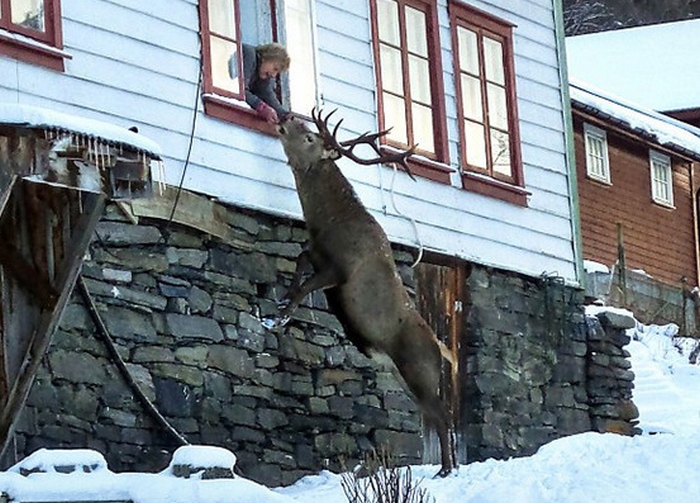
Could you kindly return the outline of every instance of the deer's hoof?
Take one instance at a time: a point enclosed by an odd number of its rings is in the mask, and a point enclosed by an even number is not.
[[[451,474],[454,468],[450,467],[445,467],[443,466],[436,474],[433,478],[435,479],[440,478],[444,478]]]
[[[285,326],[289,322],[290,318],[287,316],[283,316],[285,317],[263,318],[261,323],[265,329],[270,330]]]

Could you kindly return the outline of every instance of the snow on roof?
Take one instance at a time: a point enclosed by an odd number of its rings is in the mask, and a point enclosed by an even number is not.
[[[130,147],[136,150],[145,152],[157,158],[161,158],[161,149],[158,144],[142,135],[122,127],[96,120],[76,116],[34,106],[10,103],[0,103],[0,124],[20,126],[32,128],[55,129],[63,130],[92,137],[98,138],[109,143],[115,143]]]
[[[574,106],[589,108],[595,114],[622,124],[634,132],[646,137],[659,144],[682,154],[700,160],[700,129],[657,112],[645,108],[576,81],[571,81],[570,86],[570,96]]]
[[[700,19],[623,29],[566,38],[568,71],[572,79],[587,82],[607,92],[624,95],[633,102],[658,111],[670,111],[700,108],[700,89],[697,84],[700,80],[700,66],[693,55],[696,48],[700,46]]]

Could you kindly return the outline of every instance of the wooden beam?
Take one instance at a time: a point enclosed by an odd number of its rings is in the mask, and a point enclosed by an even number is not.
[[[45,307],[52,306],[58,297],[59,293],[51,283],[50,280],[45,273],[34,266],[27,259],[26,260],[12,244],[13,241],[4,228],[0,232],[0,241],[5,243],[0,249],[0,267],[19,284],[37,300],[40,306]]]
[[[172,213],[172,220],[176,223],[190,227],[217,237],[228,244],[250,248],[250,244],[237,239],[227,221],[227,211],[224,206],[205,197],[182,189],[178,198],[178,190],[171,186],[161,195],[146,199],[135,199],[131,201],[131,211],[135,217],[144,217],[165,220],[170,220]]]
[[[0,414],[0,439],[1,445],[0,458],[4,455],[12,435],[17,418],[26,401],[36,373],[71,294],[80,270],[83,258],[95,228],[103,212],[105,201],[105,195],[81,191],[69,188],[56,186],[53,190],[67,192],[72,205],[79,205],[82,210],[78,219],[71,222],[72,231],[68,242],[65,246],[65,256],[61,262],[56,264],[56,284],[60,292],[53,306],[44,306],[40,311],[36,328],[31,335],[31,340],[22,363]],[[21,183],[33,183],[23,179]]]

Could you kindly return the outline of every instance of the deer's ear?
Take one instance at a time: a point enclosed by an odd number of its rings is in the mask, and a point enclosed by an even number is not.
[[[339,151],[335,149],[324,149],[322,155],[321,154],[322,159],[328,159],[335,160],[340,159],[341,155]]]

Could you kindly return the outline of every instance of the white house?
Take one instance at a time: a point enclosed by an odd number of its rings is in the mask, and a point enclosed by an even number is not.
[[[376,214],[393,241],[415,246],[419,239],[428,250],[534,276],[555,272],[572,284],[579,280],[577,231],[567,148],[567,101],[562,93],[561,38],[553,20],[559,16],[558,1],[379,0],[328,2],[320,0],[157,0],[146,3],[133,0],[105,1],[13,0],[4,8],[0,22],[0,101],[33,105],[128,127],[134,126],[161,146],[169,185],[178,185],[182,176],[185,188],[240,206],[300,219],[300,209],[279,143],[240,99],[240,81],[232,79],[227,67],[239,44],[278,40],[288,46],[293,62],[284,87],[285,101],[297,112],[308,115],[313,106],[337,110],[336,117],[344,119],[343,136],[393,126],[388,143],[401,148],[418,142],[420,155],[414,163],[420,176],[417,183],[387,168],[362,168],[346,161],[343,166],[366,205]],[[417,237],[409,220],[417,222]]]

